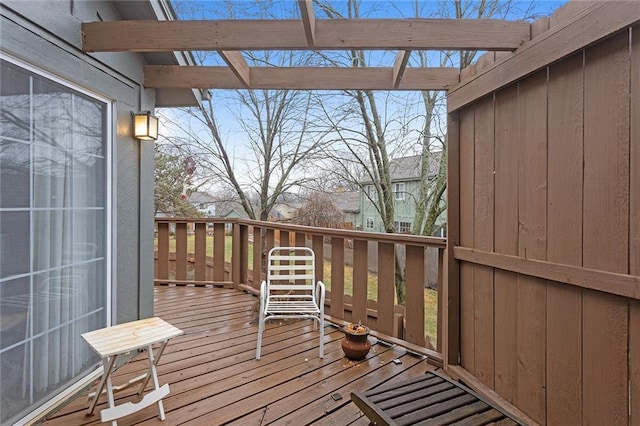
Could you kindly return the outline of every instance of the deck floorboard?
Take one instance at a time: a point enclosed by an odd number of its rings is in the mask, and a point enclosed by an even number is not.
[[[163,399],[167,420],[160,422],[156,404],[117,421],[119,425],[175,425],[182,424],[205,425],[366,425],[368,421],[350,399],[350,392],[367,390],[377,386],[421,375],[435,367],[426,363],[426,357],[411,354],[403,347],[389,344],[370,338],[372,349],[365,360],[356,363],[345,358],[340,346],[343,333],[335,326],[328,324],[325,328],[325,358],[318,358],[318,332],[310,320],[269,322],[264,335],[261,361],[255,361],[257,325],[252,315],[257,300],[253,295],[227,288],[179,286],[155,286],[155,315],[183,330],[185,334],[170,341],[158,367],[160,384],[170,383],[170,394]],[[86,416],[86,391],[50,417],[44,425],[101,425],[99,411],[106,407],[106,396],[102,396],[93,416]],[[145,372],[147,367],[146,356],[138,355],[114,373],[114,385]],[[139,400],[134,387],[116,393],[116,404]],[[392,359],[401,359],[401,364],[392,363]]]

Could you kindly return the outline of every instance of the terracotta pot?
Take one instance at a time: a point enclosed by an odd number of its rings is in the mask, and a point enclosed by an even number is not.
[[[365,333],[354,333],[343,328],[343,332],[345,333],[345,337],[341,343],[342,348],[347,358],[351,360],[361,360],[365,358],[371,348],[371,344],[368,340],[369,329],[367,327]]]

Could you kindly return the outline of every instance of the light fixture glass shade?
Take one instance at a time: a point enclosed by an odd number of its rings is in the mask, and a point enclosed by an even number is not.
[[[149,111],[142,111],[134,115],[134,138],[141,140],[157,140],[158,136],[158,121],[157,117],[153,116]]]

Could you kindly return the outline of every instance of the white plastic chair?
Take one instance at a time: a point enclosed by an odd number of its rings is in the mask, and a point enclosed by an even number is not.
[[[305,247],[275,247],[268,252],[268,262],[266,280],[261,283],[260,294],[259,326],[257,344],[256,359],[260,360],[262,339],[266,321],[274,319],[293,318],[308,318],[318,322],[320,336],[319,355],[323,359],[324,333],[324,316],[325,286],[321,281],[315,282],[315,256],[313,250]]]

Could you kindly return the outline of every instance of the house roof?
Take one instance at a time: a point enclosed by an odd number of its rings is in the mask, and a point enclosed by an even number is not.
[[[242,218],[247,219],[248,217],[242,206],[240,202],[228,200],[219,200],[215,202],[216,208],[216,217],[224,217],[228,218],[231,217]]]
[[[390,160],[389,164],[389,168],[391,176],[391,180],[395,182],[406,181],[419,180],[421,176],[421,154],[412,156],[397,158]],[[442,153],[440,152],[433,152],[429,159],[428,173],[430,177],[436,176],[439,170],[440,161]],[[361,183],[366,184],[371,183],[371,180],[366,180]]]
[[[330,194],[332,200],[335,205],[339,209],[344,212],[351,213],[355,213],[359,211],[359,191],[343,191],[341,192],[335,192]]]
[[[421,155],[412,156],[392,159],[389,166],[392,180],[406,180],[419,179],[421,174]],[[430,177],[434,176],[438,173],[440,160],[441,156],[441,152],[435,152],[429,157],[428,174]]]

